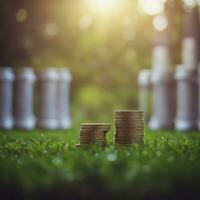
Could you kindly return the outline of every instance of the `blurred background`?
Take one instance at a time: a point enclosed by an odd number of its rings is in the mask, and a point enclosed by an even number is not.
[[[137,75],[140,69],[145,68],[151,68],[151,57],[155,31],[162,31],[170,26],[171,39],[174,52],[174,63],[180,63],[180,59],[181,37],[183,28],[183,13],[184,5],[182,0],[76,0],[36,0],[32,1],[22,0],[2,0],[0,8],[0,65],[17,67],[24,66],[33,66],[37,71],[37,68],[50,66],[55,67],[65,66],[69,68],[73,75],[71,98],[71,103],[72,107],[71,111],[74,121],[105,121],[111,119],[114,109],[137,109],[138,92],[137,79]],[[185,0],[186,4],[192,6],[199,1]],[[168,16],[168,21],[164,20],[163,15]]]

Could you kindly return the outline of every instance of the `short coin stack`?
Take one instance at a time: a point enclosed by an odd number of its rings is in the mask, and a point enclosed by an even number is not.
[[[135,110],[118,110],[116,111],[115,112],[115,125],[116,129],[115,138],[115,144],[126,145],[139,144],[143,144],[144,142],[144,113],[143,111]]]
[[[110,130],[111,126],[111,124],[107,123],[84,123],[81,125],[80,132],[80,144],[75,145],[78,147],[89,145],[92,144],[100,145],[101,146],[105,146],[107,143],[106,137],[106,133]]]

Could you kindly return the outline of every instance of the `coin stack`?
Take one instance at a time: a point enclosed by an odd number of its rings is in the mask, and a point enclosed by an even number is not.
[[[116,129],[115,138],[115,144],[126,145],[139,144],[143,144],[144,142],[144,112],[139,110],[119,110],[115,111],[115,125]]]
[[[78,147],[89,145],[92,144],[100,145],[101,146],[105,146],[107,142],[106,137],[106,133],[110,130],[111,126],[111,124],[107,123],[84,123],[81,125],[80,132],[80,144],[75,145]]]

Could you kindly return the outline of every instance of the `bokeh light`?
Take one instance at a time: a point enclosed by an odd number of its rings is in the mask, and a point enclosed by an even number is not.
[[[52,37],[58,34],[59,30],[57,24],[53,23],[48,23],[45,28],[45,32],[47,36]]]
[[[139,5],[142,10],[146,13],[150,15],[155,15],[161,13],[164,9],[164,4],[165,0],[139,0]]]
[[[153,25],[156,30],[161,31],[162,31],[166,29],[168,25],[168,21],[166,17],[164,16],[158,16],[154,17],[153,21]]]
[[[198,4],[200,5],[200,0],[183,0],[186,6],[193,7]]]
[[[89,15],[85,15],[81,17],[80,20],[79,25],[81,30],[85,30],[89,28],[92,24],[93,21],[92,16]]]
[[[26,20],[28,15],[27,10],[23,9],[19,9],[16,14],[16,20],[21,23],[25,21]]]
[[[102,12],[104,13],[112,10],[116,7],[117,1],[118,0],[89,0],[88,5],[89,3],[89,7],[93,10],[97,12]]]
[[[114,1],[112,0],[93,0],[92,2],[93,6],[98,8],[99,9],[104,9],[102,10],[110,9],[112,6]]]

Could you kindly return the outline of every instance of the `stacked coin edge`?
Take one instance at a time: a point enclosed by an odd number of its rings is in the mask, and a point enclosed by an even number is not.
[[[142,144],[144,143],[144,112],[140,110],[116,110],[114,114],[115,122],[115,127],[116,131],[114,136],[114,140],[115,144],[123,145]]]
[[[77,146],[75,147],[80,147],[87,146],[93,144],[99,145],[101,146],[105,146],[107,143],[106,134],[111,128],[111,124],[109,123],[82,123],[80,129],[80,133],[79,137],[80,143],[75,145]]]

